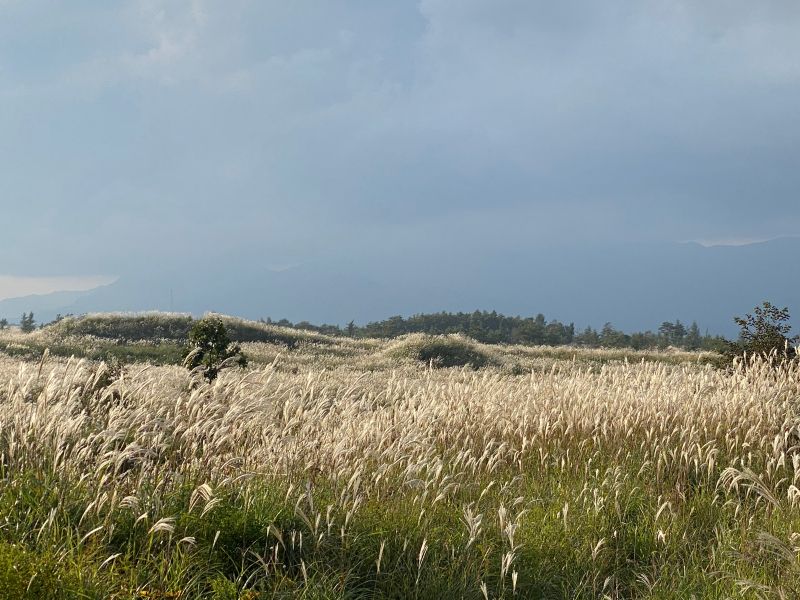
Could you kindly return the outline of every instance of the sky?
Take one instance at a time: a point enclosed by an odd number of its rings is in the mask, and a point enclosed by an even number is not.
[[[429,246],[431,254],[490,248],[542,253],[566,245],[699,241],[705,245],[742,243],[800,234],[800,8],[798,1],[646,0],[631,1],[447,0],[396,1],[142,0],[129,2],[0,0],[0,277],[0,298],[34,289],[82,285],[168,266],[220,264],[283,271],[338,255],[344,262],[391,246],[399,253]]]

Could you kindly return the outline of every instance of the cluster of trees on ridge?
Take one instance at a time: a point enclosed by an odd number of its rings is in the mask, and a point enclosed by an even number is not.
[[[34,331],[37,327],[33,311],[29,313],[23,313],[19,322],[19,328],[24,333],[29,333]],[[58,322],[69,316],[73,316],[72,314],[64,315],[58,314],[55,319],[47,323],[43,323],[38,326],[39,329]],[[0,320],[0,331],[8,328],[12,325],[5,317]]]
[[[769,357],[773,365],[779,365],[795,358],[797,353],[793,345],[800,341],[800,336],[788,337],[790,330],[788,308],[781,309],[768,302],[763,302],[761,306],[757,306],[752,314],[733,318],[741,330],[738,342],[724,341],[723,353],[733,361],[735,357],[756,354]],[[209,316],[195,323],[190,332],[184,355],[184,366],[203,375],[207,381],[213,381],[222,369],[234,366],[244,367],[249,363],[238,344],[233,344],[228,335],[225,325],[219,317]],[[697,324],[693,323],[688,331],[680,322],[663,322],[658,334],[666,342],[680,343],[690,336],[697,336],[697,340],[702,341]],[[456,361],[442,366],[475,365],[474,361],[468,361],[452,348],[429,348],[423,360],[436,358]],[[554,320],[552,330],[575,337],[573,325],[565,326]],[[548,325],[543,316],[539,315],[532,320],[526,319],[525,323],[533,322],[546,332]],[[608,325],[597,337],[615,335],[614,329]],[[442,313],[443,317],[459,317],[448,313]],[[350,333],[355,333],[352,321],[349,325]],[[616,331],[622,340],[629,336]],[[481,317],[487,317],[486,313],[475,313]],[[497,318],[496,313],[490,313],[489,317]],[[430,317],[436,315],[418,315],[418,317]]]
[[[28,313],[23,313],[21,317],[19,325],[20,329],[23,333],[29,333],[35,330],[36,326],[33,312]],[[11,325],[5,317],[0,320],[0,330],[3,330],[7,328]]]
[[[696,322],[687,327],[680,320],[663,322],[656,332],[650,331],[626,333],[607,323],[599,331],[589,327],[577,332],[573,323],[565,324],[557,320],[548,321],[541,313],[534,317],[506,316],[493,311],[419,314],[406,318],[399,316],[358,326],[352,321],[344,328],[337,325],[315,325],[305,321],[293,323],[285,319],[278,321],[260,319],[262,323],[338,336],[347,336],[357,338],[392,338],[411,333],[422,333],[435,335],[461,333],[483,343],[505,343],[512,344],[647,349],[661,349],[673,347],[689,350],[705,350],[736,355],[748,349],[762,353],[769,348],[779,349],[797,342],[800,338],[788,338],[790,330],[788,308],[780,309],[765,301],[752,314],[734,318],[741,331],[738,341],[732,342],[719,335],[702,334]],[[149,323],[153,317],[135,317],[122,332],[119,323],[105,334],[134,339],[162,338],[185,339],[195,322],[189,315],[176,315],[168,319],[156,319],[157,323]],[[22,332],[28,333],[37,328],[33,312],[21,315],[20,326]],[[238,341],[253,341],[262,339],[238,330],[231,332]],[[57,323],[65,318],[59,314],[55,320],[39,327]],[[1,319],[0,330],[9,326],[7,319]],[[103,336],[104,332],[92,331],[96,335]],[[292,341],[278,339],[273,341]]]
[[[601,347],[647,349],[665,348],[670,346],[691,350],[711,350],[720,351],[725,348],[725,339],[720,336],[713,336],[702,332],[695,321],[687,327],[680,320],[663,322],[656,332],[651,331],[626,333],[615,328],[611,323],[607,323],[599,330],[589,327],[577,332],[573,323],[565,324],[557,320],[547,321],[544,315],[539,314],[534,317],[506,316],[496,312],[476,311],[471,313],[460,312],[456,313],[446,312],[414,315],[410,317],[394,316],[388,319],[359,326],[352,321],[344,328],[337,325],[315,325],[306,321],[293,323],[285,319],[278,321],[267,319],[261,322],[299,329],[311,330],[330,335],[343,335],[359,338],[391,338],[411,333],[444,334],[460,333],[484,343],[498,343],[540,345],[577,345],[587,347]]]
[[[508,317],[492,312],[422,314],[406,319],[398,317],[358,327],[351,321],[345,330],[337,326],[315,326],[305,323],[293,324],[286,320],[278,321],[277,325],[308,328],[340,335],[392,337],[413,332],[435,333],[464,333],[487,343],[508,342],[558,345],[565,344],[592,346],[645,348],[675,346],[694,350],[704,348],[717,351],[727,360],[735,362],[739,357],[766,356],[772,365],[782,365],[799,357],[796,346],[800,341],[800,336],[789,337],[791,329],[788,308],[781,309],[765,301],[750,314],[733,319],[740,328],[739,340],[731,342],[721,337],[701,336],[696,322],[687,329],[680,321],[662,323],[657,333],[650,332],[627,334],[616,330],[608,322],[599,333],[590,327],[576,335],[574,324],[565,325],[556,320],[548,323],[542,314],[532,318]],[[190,315],[178,315],[168,319],[175,335],[187,341],[180,345],[182,364],[211,382],[222,369],[234,366],[244,367],[249,363],[239,345],[234,343],[222,318],[210,315],[196,321]],[[169,332],[163,328],[164,318],[154,315],[134,316],[126,322],[134,337],[159,332],[158,339]],[[19,328],[24,332],[30,332],[36,327],[33,312],[23,314]],[[125,368],[114,353],[106,356],[111,365],[109,374],[120,373]],[[453,348],[437,348],[438,358],[452,358]],[[94,333],[120,335],[119,327],[108,330],[102,328]],[[240,338],[244,332],[234,321],[234,337]],[[0,329],[7,327],[8,323],[4,318],[0,323]],[[289,339],[286,345],[294,348],[295,340]],[[263,328],[262,334],[272,328]]]

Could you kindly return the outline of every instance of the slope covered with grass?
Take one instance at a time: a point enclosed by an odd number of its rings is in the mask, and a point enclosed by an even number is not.
[[[223,315],[214,315],[222,319],[232,340],[242,343],[249,357],[258,365],[270,364],[279,356],[281,368],[302,369],[311,367],[346,368],[356,371],[369,371],[394,368],[399,365],[417,363],[437,367],[469,366],[474,368],[497,367],[518,375],[549,368],[555,363],[567,360],[596,367],[611,362],[651,362],[675,364],[694,363],[724,365],[725,357],[711,352],[692,352],[669,349],[662,351],[638,351],[627,349],[595,349],[567,346],[563,347],[484,344],[462,335],[435,336],[423,334],[413,334],[390,340],[331,336]],[[67,318],[28,334],[9,329],[0,331],[0,353],[37,362],[46,350],[53,356],[86,358],[95,361],[108,360],[159,365],[177,365],[181,363],[185,344],[194,319],[189,315],[170,313],[106,313]]]
[[[413,361],[396,361],[393,368],[361,369],[386,349],[349,347],[350,357],[314,354],[305,346],[291,352],[309,357],[288,368],[278,360],[246,371],[228,370],[212,385],[192,379],[184,368],[130,365],[121,373],[109,373],[103,364],[53,358],[33,362],[0,357],[0,594],[17,598],[643,598],[793,597],[800,588],[800,571],[795,552],[800,525],[798,440],[800,375],[795,364],[780,372],[759,364],[729,372],[693,363],[551,361],[548,367],[517,375],[502,364],[480,368],[428,368]]]

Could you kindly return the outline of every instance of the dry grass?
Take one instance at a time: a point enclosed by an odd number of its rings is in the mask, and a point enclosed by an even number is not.
[[[337,345],[306,343],[289,352],[279,344],[246,344],[259,366],[247,371],[227,371],[212,386],[192,379],[181,367],[134,365],[110,383],[98,363],[50,358],[37,362],[0,357],[0,516],[0,584],[18,590],[3,569],[6,545],[30,559],[33,580],[88,597],[286,597],[555,598],[798,597],[800,577],[796,546],[800,529],[800,374],[796,363],[779,372],[762,362],[728,372],[700,364],[696,354],[674,364],[614,352],[493,347],[494,365],[483,369],[430,369],[409,360],[398,361],[383,342],[345,341]]]

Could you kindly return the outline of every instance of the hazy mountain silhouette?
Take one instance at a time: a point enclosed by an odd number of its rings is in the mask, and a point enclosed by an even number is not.
[[[61,293],[0,301],[0,314],[15,322],[23,311],[33,310],[41,323],[57,314],[108,311],[173,310],[198,314],[211,310],[252,318],[267,317],[343,324],[352,319],[362,323],[398,314],[484,309],[515,315],[532,315],[542,311],[547,317],[598,327],[607,321],[624,330],[656,329],[663,320],[696,321],[711,333],[735,334],[732,316],[748,312],[765,298],[794,310],[795,322],[800,314],[800,279],[796,262],[800,252],[800,238],[784,238],[750,245],[705,247],[698,244],[618,244],[599,247],[578,244],[535,251],[500,248],[445,252],[432,246],[394,252],[386,248],[348,258],[333,256],[277,272],[257,265],[205,262],[201,271],[190,265],[122,275],[116,283],[83,293]]]
[[[93,290],[85,291],[63,291],[46,294],[39,294],[7,299],[0,301],[0,318],[6,318],[12,323],[17,323],[23,312],[33,311],[37,323],[51,320],[58,313],[64,314],[64,307],[73,306],[84,296],[97,292],[99,288]]]

